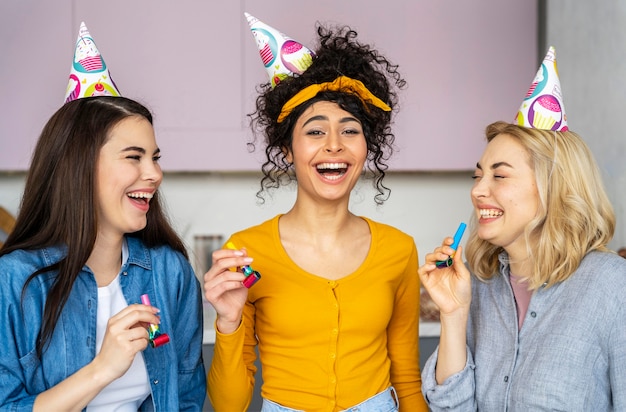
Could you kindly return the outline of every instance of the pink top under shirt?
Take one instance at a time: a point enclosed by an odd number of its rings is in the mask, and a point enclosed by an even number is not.
[[[529,304],[532,295],[532,291],[528,290],[527,283],[523,282],[519,282],[519,278],[518,278],[512,274],[509,275],[510,281],[513,291],[516,303],[517,310],[518,316],[518,330],[520,330],[522,326]]]

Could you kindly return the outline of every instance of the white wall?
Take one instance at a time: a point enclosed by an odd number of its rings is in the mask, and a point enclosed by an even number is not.
[[[624,123],[624,111],[626,107],[626,22],[626,0],[578,1],[554,0],[547,2],[546,44],[555,45],[565,108],[570,129],[580,134],[591,148],[601,168],[607,190],[615,208],[617,219],[617,227],[612,246],[616,249],[626,244],[626,144],[626,129]]]
[[[166,174],[162,188],[167,209],[175,227],[187,243],[189,251],[193,254],[193,239],[195,235],[216,234],[227,236],[236,231],[261,222],[279,213],[286,212],[293,203],[295,192],[291,187],[272,192],[274,198],[267,198],[265,205],[259,205],[255,196],[261,175],[253,173],[227,174],[205,173],[187,174]],[[425,254],[439,244],[444,237],[453,235],[460,221],[468,221],[472,211],[469,193],[472,183],[470,171],[446,174],[416,173],[394,173],[385,178],[385,184],[392,189],[391,198],[382,206],[376,206],[373,199],[375,193],[369,180],[360,182],[353,194],[351,208],[354,213],[367,216],[381,222],[390,224],[413,236],[418,247],[421,263]],[[25,173],[0,173],[0,204],[13,213],[17,213],[25,179]]]

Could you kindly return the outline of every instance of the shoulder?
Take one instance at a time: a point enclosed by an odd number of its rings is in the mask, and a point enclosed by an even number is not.
[[[387,265],[398,265],[405,266],[409,272],[413,272],[414,267],[417,272],[418,260],[418,252],[414,240],[411,236],[392,226],[371,220],[367,218],[363,218],[369,224],[371,235],[371,246],[369,256],[372,260],[368,262],[386,262]]]
[[[386,243],[393,242],[387,246],[400,245],[404,246],[409,245],[415,245],[413,237],[393,226],[372,220],[366,217],[362,217],[369,225],[373,241],[378,241]]]
[[[278,215],[262,223],[236,232],[231,235],[231,238],[237,247],[246,247],[246,244],[261,242],[269,242],[278,235],[278,222],[281,215]]]
[[[129,262],[142,266],[148,269],[152,268],[160,262],[167,262],[169,269],[171,264],[175,264],[186,266],[190,264],[183,254],[173,249],[168,245],[161,245],[152,247],[148,247],[141,239],[130,236],[126,237],[128,247],[129,257]]]
[[[41,251],[39,250],[32,251],[28,250],[16,250],[0,257],[0,273],[3,273],[2,279],[19,277],[21,279],[24,275],[32,273],[42,266]],[[10,276],[3,275],[5,274],[10,274]]]
[[[35,272],[40,269],[58,262],[66,254],[63,248],[44,248],[33,250],[16,250],[0,257],[0,288],[4,291],[12,289],[21,291],[26,279]]]
[[[599,294],[620,295],[622,300],[626,301],[626,259],[614,253],[594,251],[587,254],[581,262],[578,268],[571,277],[572,281],[583,284],[589,291],[596,290]]]
[[[52,247],[48,248],[29,250],[19,249],[0,257],[0,267],[3,271],[11,269],[12,274],[23,271],[31,273],[35,270],[54,264],[61,260],[65,255],[65,249],[60,247]]]
[[[592,251],[584,257],[579,267],[579,270],[588,271],[603,269],[612,269],[617,272],[618,276],[626,276],[626,259],[612,252]]]

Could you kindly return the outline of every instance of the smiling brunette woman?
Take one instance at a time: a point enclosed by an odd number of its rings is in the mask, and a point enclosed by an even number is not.
[[[119,408],[126,410],[201,410],[205,397],[205,374],[201,353],[202,325],[200,286],[187,259],[184,245],[169,224],[160,204],[158,189],[163,177],[159,164],[160,151],[155,140],[150,111],[137,102],[123,97],[87,97],[65,103],[46,124],[35,149],[15,227],[0,252],[0,324],[3,328],[0,343],[0,409],[69,410],[107,411]],[[172,339],[168,345],[149,349],[148,324],[160,325]],[[138,304],[145,293],[150,297],[154,306]]]
[[[427,411],[421,392],[418,343],[419,290],[417,249],[412,238],[399,230],[352,213],[349,209],[350,195],[365,169],[374,175],[377,202],[382,203],[389,191],[382,183],[393,140],[390,126],[392,111],[397,102],[396,90],[405,84],[394,65],[369,46],[356,41],[356,33],[346,27],[334,29],[318,27],[320,44],[310,66],[296,77],[281,78],[274,88],[270,83],[263,85],[252,120],[256,131],[264,135],[266,159],[261,192],[295,179],[298,193],[292,209],[261,224],[233,234],[230,240],[239,250],[224,249],[213,253],[213,266],[205,275],[205,295],[217,311],[215,352],[208,378],[209,396],[216,410],[245,411],[251,401],[255,371],[255,349],[257,345],[263,372],[263,411],[339,411],[358,406],[360,411]],[[252,263],[262,278],[248,290],[242,283],[246,275],[232,269]]]

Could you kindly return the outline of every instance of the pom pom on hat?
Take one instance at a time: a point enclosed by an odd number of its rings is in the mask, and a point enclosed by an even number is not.
[[[257,44],[262,61],[267,71],[272,87],[274,87],[282,80],[290,76],[302,74],[312,63],[315,55],[311,50],[253,16],[248,13],[244,13]]]
[[[554,46],[550,47],[520,107],[515,119],[516,124],[526,127],[546,130],[561,131],[568,131],[567,118],[565,113],[561,88],[558,73]]]
[[[81,22],[77,41],[75,47],[75,51],[65,97],[65,103],[79,98],[86,97],[103,95],[114,96],[121,96],[111,77],[105,62],[100,53],[84,22]]]

